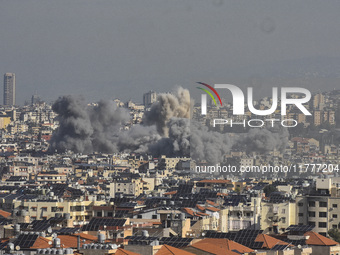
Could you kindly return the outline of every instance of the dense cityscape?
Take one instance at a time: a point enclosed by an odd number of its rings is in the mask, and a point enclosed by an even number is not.
[[[222,254],[235,255],[239,254],[336,255],[340,254],[340,174],[340,90],[315,93],[306,107],[312,114],[307,117],[294,107],[287,108],[287,115],[281,116],[279,111],[262,118],[293,119],[299,124],[289,128],[254,128],[213,124],[215,118],[241,120],[232,115],[232,104],[223,99],[223,107],[209,103],[207,115],[201,115],[201,106],[191,100],[189,90],[180,87],[169,93],[144,92],[143,104],[115,99],[85,104],[83,99],[71,96],[62,96],[51,105],[35,94],[24,106],[16,106],[16,82],[14,73],[5,73],[3,86],[4,96],[0,119],[1,136],[0,235],[1,254],[104,254]],[[258,109],[268,109],[271,104],[271,98],[263,98],[254,103]],[[253,118],[252,113],[246,112],[245,119]]]

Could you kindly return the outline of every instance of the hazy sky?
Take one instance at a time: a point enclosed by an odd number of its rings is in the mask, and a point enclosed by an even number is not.
[[[171,90],[176,84],[190,89],[194,96],[201,93],[195,89],[195,80],[210,83],[233,83],[242,87],[251,85],[255,87],[258,95],[268,91],[267,87],[297,84],[310,89],[340,87],[340,1],[300,0],[150,0],[0,0],[0,74],[7,72],[15,72],[17,85],[17,103],[22,104],[36,92],[47,101],[55,100],[59,95],[73,94],[82,95],[89,101],[119,97],[124,100],[132,99],[141,102],[143,93],[151,89],[160,92]],[[2,104],[2,88],[0,98]]]

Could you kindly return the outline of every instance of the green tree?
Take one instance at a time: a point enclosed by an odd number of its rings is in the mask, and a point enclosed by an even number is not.
[[[263,190],[267,198],[272,192],[278,191],[277,190],[277,188],[275,186],[271,185],[267,185]]]
[[[339,233],[338,229],[332,228],[332,229],[328,231],[329,236],[333,238],[333,240],[337,241],[335,242],[340,242],[340,231]]]

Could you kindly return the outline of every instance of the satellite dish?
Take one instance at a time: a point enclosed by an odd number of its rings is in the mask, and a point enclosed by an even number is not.
[[[55,233],[53,233],[52,236],[53,238],[57,238],[57,234]]]
[[[52,228],[50,226],[47,230],[48,233],[52,233]]]
[[[299,244],[297,247],[300,249],[303,247]]]
[[[15,248],[18,252],[20,250],[20,246],[17,245]]]
[[[49,241],[48,244],[51,245],[52,245],[52,241]]]

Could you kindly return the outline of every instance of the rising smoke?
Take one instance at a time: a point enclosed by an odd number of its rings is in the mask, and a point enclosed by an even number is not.
[[[118,108],[113,101],[100,101],[96,107],[88,108],[83,99],[79,97],[67,96],[62,96],[53,104],[52,108],[58,115],[59,123],[59,127],[52,137],[51,142],[51,147],[53,151],[57,151],[64,152],[68,150],[83,153],[90,153],[94,151],[107,152],[114,152],[118,151],[115,141],[122,125],[130,120],[129,112],[123,108]]]
[[[62,152],[69,150],[76,152],[81,152],[88,153],[93,151],[91,137],[94,131],[91,122],[89,114],[86,110],[86,106],[83,99],[79,97],[67,96],[62,96],[53,104],[52,108],[59,116],[59,127],[57,131],[53,133],[51,141],[51,147],[53,151],[57,151]]]
[[[276,125],[276,126],[268,128],[262,129],[250,129],[248,133],[243,136],[238,136],[237,143],[233,146],[239,148],[247,152],[267,153],[275,150],[283,152],[286,147],[288,143],[289,133],[287,128]]]
[[[60,126],[53,135],[51,142],[52,151],[64,152],[68,150],[81,153],[102,152],[108,153],[123,152],[149,153],[155,156],[165,155],[172,156],[190,157],[197,161],[206,161],[213,164],[223,161],[223,157],[233,148],[242,146],[248,152],[266,153],[275,150],[283,150],[286,146],[288,139],[288,131],[282,128],[260,129],[252,129],[246,134],[233,137],[229,134],[224,134],[214,131],[196,121],[189,119],[192,106],[189,91],[180,87],[174,93],[160,94],[157,102],[153,104],[150,111],[145,113],[142,125],[134,125],[128,130],[123,130],[122,126],[131,120],[127,109],[117,107],[113,101],[102,101],[93,107],[87,107],[82,99],[70,96],[65,96],[58,99],[53,106],[53,110],[59,115],[59,122]]]
[[[191,106],[190,94],[188,90],[181,87],[178,87],[173,94],[168,93],[164,94],[160,94],[157,101],[151,107],[150,111],[145,113],[143,121],[145,125],[156,125],[158,133],[163,136],[167,137],[169,134],[169,128],[168,123],[171,118],[190,118],[190,113],[192,105]]]

